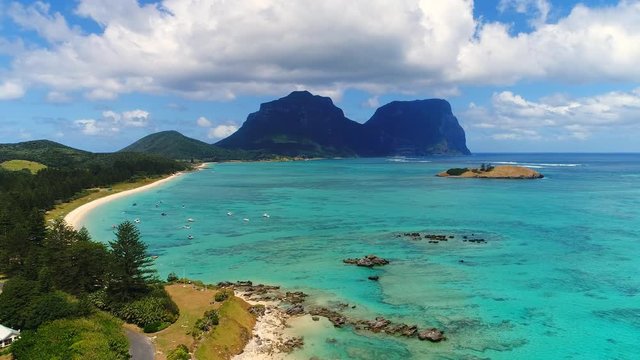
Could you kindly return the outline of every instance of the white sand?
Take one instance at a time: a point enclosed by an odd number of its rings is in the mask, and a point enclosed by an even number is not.
[[[288,326],[287,321],[291,317],[278,307],[278,302],[256,301],[250,299],[242,293],[236,293],[236,296],[243,298],[245,301],[252,305],[260,304],[265,306],[265,314],[257,319],[256,324],[253,330],[253,337],[245,347],[243,353],[237,355],[232,358],[234,360],[279,360],[284,359],[287,354],[280,352],[279,347],[289,338],[284,336],[285,330]]]
[[[185,173],[186,172],[179,172],[177,173],[149,184],[133,189],[120,192],[97,199],[81,206],[73,210],[63,218],[67,224],[77,230],[81,229],[84,225],[84,221],[87,214],[96,208],[111,201],[133,194],[148,190],[168,182]],[[206,167],[207,163],[202,163],[196,169],[201,170]]]

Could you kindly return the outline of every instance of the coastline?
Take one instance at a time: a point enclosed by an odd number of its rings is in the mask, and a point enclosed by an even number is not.
[[[103,197],[99,198],[88,203],[84,204],[68,213],[64,218],[65,222],[70,226],[76,230],[80,230],[84,225],[84,220],[89,212],[102,205],[117,199],[148,190],[166,183],[188,172],[189,171],[181,171],[160,179],[149,184],[132,189],[119,192]],[[210,163],[202,163],[193,169],[197,171],[204,169]]]

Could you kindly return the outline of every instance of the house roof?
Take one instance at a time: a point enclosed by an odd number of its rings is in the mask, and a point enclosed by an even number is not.
[[[0,325],[0,341],[4,340],[8,338],[12,335],[17,335],[20,333],[16,330],[14,330],[10,328]]]

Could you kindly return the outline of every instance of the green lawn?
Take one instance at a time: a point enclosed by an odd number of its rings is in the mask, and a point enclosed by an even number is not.
[[[16,171],[27,170],[34,174],[43,169],[47,168],[47,166],[43,164],[36,162],[24,160],[9,160],[4,162],[0,163],[0,167],[4,168],[4,169],[12,171]]]

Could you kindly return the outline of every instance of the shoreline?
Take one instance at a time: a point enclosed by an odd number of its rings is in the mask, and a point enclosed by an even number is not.
[[[136,188],[115,193],[94,200],[88,203],[82,205],[65,215],[64,220],[67,224],[76,230],[80,230],[84,226],[83,222],[87,215],[96,208],[107,203],[117,199],[148,190],[166,183],[190,171],[180,171],[153,182]],[[193,169],[197,171],[204,169],[209,163],[201,163]]]

